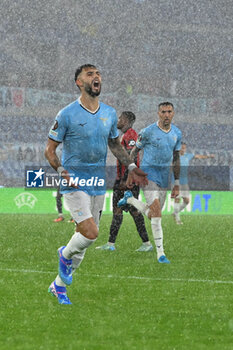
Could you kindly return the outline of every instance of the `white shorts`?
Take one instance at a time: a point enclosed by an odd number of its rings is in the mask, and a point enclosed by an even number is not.
[[[75,191],[73,192],[65,193],[64,195],[64,199],[65,203],[67,206],[73,219],[78,223],[80,223],[85,220],[89,218],[93,217],[95,222],[97,226],[99,226],[99,222],[103,208],[105,195],[91,196],[86,193],[87,192],[79,191]]]
[[[188,198],[190,197],[190,193],[188,184],[183,184],[185,185],[179,185],[179,196],[176,198]]]
[[[148,185],[143,188],[143,192],[147,203],[149,206],[153,203],[155,199],[159,199],[161,211],[163,207],[166,199],[166,196],[167,190],[168,189],[159,187],[155,182],[149,180],[149,181]]]

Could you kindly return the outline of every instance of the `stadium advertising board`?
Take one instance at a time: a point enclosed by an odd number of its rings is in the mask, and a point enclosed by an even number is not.
[[[47,190],[33,189],[33,190],[21,188],[0,188],[0,213],[5,213],[24,214],[28,213],[33,214],[56,214],[56,202],[55,198],[56,194],[56,190]],[[215,191],[190,191],[190,203],[182,213],[190,215],[233,215],[233,192]],[[107,191],[106,196],[103,213],[108,214],[112,213],[112,190]],[[163,214],[171,214],[173,211],[174,200],[170,199],[170,192],[168,192],[165,204],[163,210]],[[143,192],[140,195],[143,201],[144,199]],[[64,203],[64,212],[68,212]]]

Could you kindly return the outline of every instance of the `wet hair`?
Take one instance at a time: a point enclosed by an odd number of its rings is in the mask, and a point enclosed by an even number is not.
[[[97,67],[91,64],[85,64],[80,66],[76,69],[75,74],[75,83],[79,75],[82,71],[83,69],[90,68],[95,68]]]
[[[186,142],[183,142],[182,140],[181,145],[186,145],[187,146]]]
[[[129,111],[123,111],[122,114],[124,116],[127,118],[131,125],[135,122],[136,118],[135,114],[133,112]]]
[[[158,105],[158,109],[162,106],[171,106],[174,110],[174,105],[170,102],[166,101],[168,102],[163,102]]]

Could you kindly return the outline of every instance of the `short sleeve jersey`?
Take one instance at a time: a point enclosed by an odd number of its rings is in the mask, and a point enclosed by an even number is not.
[[[138,135],[136,131],[132,128],[130,128],[122,135],[121,139],[121,143],[123,147],[127,152],[128,153],[130,153],[132,149],[135,145],[137,140]],[[122,179],[126,180],[127,174],[125,166],[123,165],[117,160],[117,180]],[[137,159],[136,157],[135,162],[139,167],[139,154],[137,154]]]
[[[167,188],[168,184],[170,168],[173,158],[173,151],[179,151],[181,147],[181,143],[182,133],[176,126],[172,124],[169,132],[164,131],[158,127],[157,123],[155,123],[140,131],[138,139],[136,143],[137,148],[144,150],[143,157],[141,164],[141,168],[148,174],[148,179],[154,182],[162,188]]]
[[[83,107],[78,99],[60,111],[56,117],[55,122],[49,133],[49,138],[55,141],[63,143],[61,165],[70,173],[73,178],[78,178],[83,180],[79,183],[79,189],[91,195],[101,195],[105,193],[105,169],[108,146],[108,139],[118,137],[117,122],[117,117],[115,109],[105,104],[100,102],[99,108],[94,114]],[[74,188],[66,187],[61,186],[61,193],[74,191]]]

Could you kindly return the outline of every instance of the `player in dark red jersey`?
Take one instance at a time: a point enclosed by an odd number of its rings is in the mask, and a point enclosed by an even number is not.
[[[127,190],[126,183],[128,172],[124,165],[122,165],[117,159],[117,177],[114,184],[113,191],[113,215],[108,243],[102,246],[97,247],[96,249],[115,251],[115,242],[121,225],[123,220],[123,212],[122,208],[118,208],[117,205],[118,201],[124,196],[124,191]],[[136,142],[138,136],[136,132],[132,127],[134,122],[136,118],[133,112],[128,111],[124,111],[119,118],[117,125],[117,128],[122,131],[121,144],[129,154],[134,146]],[[126,205],[125,211],[129,211],[134,220],[137,230],[142,240],[142,244],[137,251],[145,251],[147,252],[153,249],[148,237],[148,234],[145,227],[144,217],[136,208],[130,205]],[[138,198],[139,194],[139,186],[134,186],[131,190],[134,196],[134,197]],[[134,162],[139,168],[139,153],[138,153]]]

